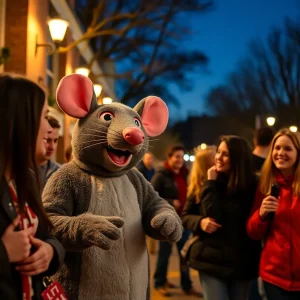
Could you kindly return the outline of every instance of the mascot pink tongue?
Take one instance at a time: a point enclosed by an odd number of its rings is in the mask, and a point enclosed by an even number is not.
[[[73,160],[69,163],[62,166],[49,180],[44,190],[43,197],[44,206],[54,225],[54,232],[67,250],[64,268],[57,274],[69,299],[78,300],[88,299],[93,300],[130,299],[150,300],[148,253],[145,240],[145,234],[153,238],[173,242],[178,241],[182,234],[181,221],[173,207],[160,197],[142,175],[134,168],[148,150],[149,138],[160,135],[166,128],[168,121],[168,110],[166,104],[158,97],[150,96],[140,100],[133,109],[120,103],[114,103],[107,105],[98,105],[92,82],[85,76],[73,74],[62,79],[57,89],[57,103],[66,114],[78,119],[75,125],[72,138]]]

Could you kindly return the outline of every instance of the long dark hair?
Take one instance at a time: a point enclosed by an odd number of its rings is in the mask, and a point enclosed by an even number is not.
[[[255,181],[255,174],[253,169],[251,149],[248,143],[244,138],[237,136],[231,135],[226,136],[221,136],[218,147],[221,142],[225,142],[227,146],[229,151],[230,163],[230,168],[228,186],[228,193],[239,191],[237,190],[244,190]]]
[[[45,103],[46,97],[45,92],[35,83],[23,77],[10,74],[0,74],[0,139],[1,143],[0,152],[0,179],[4,179],[6,170],[10,170],[15,181],[18,197],[20,213],[24,213],[25,203],[26,201],[37,215],[41,224],[51,229],[52,225],[45,212],[42,204],[39,185],[39,175],[35,157],[36,149],[36,142],[40,124],[41,114]]]

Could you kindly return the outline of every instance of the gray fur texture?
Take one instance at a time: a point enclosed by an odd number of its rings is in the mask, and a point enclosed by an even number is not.
[[[145,135],[144,142],[140,145],[134,146],[124,142],[121,128],[136,126],[134,122],[135,117],[140,119],[139,114],[134,110],[120,103],[115,103],[113,104],[100,106],[93,112],[83,119],[77,121],[74,128],[72,143],[74,159],[77,164],[92,174],[101,176],[112,177],[116,177],[126,173],[130,169],[138,164],[148,149],[149,139],[143,127],[142,128]],[[108,160],[104,152],[104,150],[107,145],[117,149],[126,149],[133,153],[131,161],[124,167],[119,167],[115,165]],[[100,118],[101,114],[108,111],[116,116],[109,122],[105,122]]]
[[[149,300],[149,259],[145,241],[145,233],[154,238],[174,242],[180,240],[182,233],[181,221],[173,207],[160,197],[154,189],[134,167],[141,159],[148,148],[149,139],[141,121],[141,117],[147,99],[144,99],[133,109],[118,103],[108,105],[96,106],[94,95],[89,108],[89,113],[78,121],[75,127],[73,138],[74,160],[60,168],[50,179],[43,192],[43,201],[47,212],[53,223],[56,236],[62,243],[67,251],[64,267],[57,275],[69,299],[110,300]],[[143,142],[135,145],[127,143],[122,132],[125,128],[137,126],[144,132]],[[108,157],[106,151],[112,148],[131,152],[130,158],[127,163],[122,166],[115,164]],[[109,122],[102,116],[108,112],[114,116]]]

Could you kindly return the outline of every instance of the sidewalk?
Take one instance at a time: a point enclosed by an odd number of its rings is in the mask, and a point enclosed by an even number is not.
[[[151,300],[163,300],[167,299],[172,300],[189,300],[198,299],[200,300],[204,298],[196,298],[198,297],[184,295],[180,287],[179,260],[176,247],[174,245],[172,254],[170,258],[168,272],[168,280],[172,283],[179,287],[175,289],[170,289],[170,292],[172,292],[172,297],[163,297],[158,294],[153,287],[153,273],[155,272],[155,268],[157,256],[156,254],[150,254],[151,288],[152,288],[151,293]],[[191,270],[191,279],[193,282],[193,287],[199,291],[202,291],[199,279],[198,272],[192,269]]]

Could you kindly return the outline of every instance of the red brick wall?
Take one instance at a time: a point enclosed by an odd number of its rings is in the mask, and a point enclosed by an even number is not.
[[[15,72],[26,75],[27,39],[27,33],[28,11],[28,0],[10,0],[6,2],[6,11],[5,34],[5,45],[11,49],[11,58],[7,64],[5,65],[4,70],[8,72]]]

